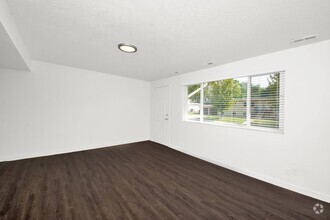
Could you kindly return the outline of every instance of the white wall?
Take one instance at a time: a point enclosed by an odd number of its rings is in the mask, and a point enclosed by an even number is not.
[[[149,139],[149,96],[150,82],[137,80],[57,65],[32,61],[32,72],[23,72],[12,70],[0,69],[0,161],[17,159],[75,151],[140,141]]]
[[[169,85],[170,89],[170,147],[254,177],[316,198],[330,202],[330,76],[330,40],[318,43],[265,55],[211,68],[153,82],[151,86],[151,94],[154,87]],[[285,123],[285,133],[282,134],[201,124],[182,121],[183,99],[183,85],[233,77],[278,71],[286,70]],[[151,99],[151,110],[154,102]],[[151,131],[151,139],[153,135]]]

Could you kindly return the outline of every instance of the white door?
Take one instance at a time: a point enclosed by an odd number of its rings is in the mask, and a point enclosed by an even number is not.
[[[169,88],[167,87],[160,87],[154,89],[154,113],[153,111],[154,118],[153,137],[154,141],[164,145],[168,146],[169,142],[169,119],[170,121],[169,114]]]

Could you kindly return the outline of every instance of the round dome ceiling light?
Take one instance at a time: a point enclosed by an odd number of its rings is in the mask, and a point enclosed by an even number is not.
[[[120,43],[119,45],[118,43],[118,48],[122,51],[128,53],[135,53],[137,51],[137,47],[131,44],[124,43]]]

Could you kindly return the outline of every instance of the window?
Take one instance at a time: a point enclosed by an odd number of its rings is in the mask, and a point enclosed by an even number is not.
[[[186,115],[187,120],[194,121],[200,121],[200,117],[201,107],[200,103],[201,101],[201,85],[199,84],[195,84],[197,85],[191,85],[187,86],[188,97],[187,95],[188,102],[187,115],[187,117]]]
[[[186,86],[187,98],[186,120],[211,124],[230,125],[253,128],[257,128],[265,130],[272,130],[283,131],[284,90],[284,72],[273,73],[237,78],[233,78],[203,83]]]
[[[251,116],[251,126],[279,129],[280,127],[280,122],[283,116],[279,114],[283,111],[283,103],[280,110],[281,102],[284,100],[281,100],[281,73],[274,73],[272,74],[264,75],[251,77],[251,108],[250,112]]]
[[[203,116],[205,122],[210,122],[223,124],[227,123],[234,124],[242,124],[246,123],[246,117],[244,117],[244,113],[246,113],[246,107],[244,107],[244,102],[246,102],[247,88],[247,77],[243,78],[233,79],[228,79],[210,82],[204,84],[204,109]]]

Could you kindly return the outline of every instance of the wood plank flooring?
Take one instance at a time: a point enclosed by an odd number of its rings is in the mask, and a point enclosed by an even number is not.
[[[49,219],[163,219],[294,219],[330,219],[330,208],[329,204],[277,187],[206,162],[152,142],[142,142],[131,144],[80,152],[9,162],[0,163],[0,219],[38,219],[42,220]],[[324,212],[317,216],[313,210],[313,206],[319,202],[324,205]]]

